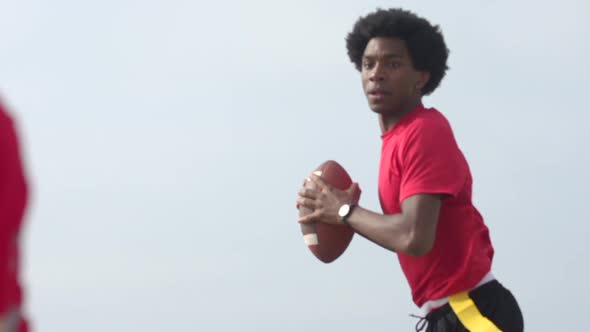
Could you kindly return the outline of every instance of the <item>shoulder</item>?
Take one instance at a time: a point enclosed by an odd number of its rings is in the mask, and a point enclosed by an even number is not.
[[[426,108],[420,112],[416,116],[407,126],[404,135],[406,144],[417,141],[430,142],[442,140],[447,141],[449,140],[454,141],[454,134],[448,119],[440,112],[436,109],[432,108]]]
[[[426,108],[417,114],[413,121],[409,124],[408,128],[410,132],[412,131],[435,130],[450,131],[451,127],[448,120],[441,112],[434,108]]]

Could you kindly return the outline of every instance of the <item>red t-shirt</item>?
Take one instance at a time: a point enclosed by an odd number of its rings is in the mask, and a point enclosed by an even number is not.
[[[19,308],[22,303],[22,293],[19,280],[19,254],[18,250],[20,229],[23,221],[27,199],[27,185],[22,165],[17,135],[12,120],[4,110],[0,102],[0,315],[6,314],[8,310]],[[23,332],[28,330],[26,322],[23,320],[18,331]]]
[[[398,252],[399,262],[411,288],[414,302],[420,307],[427,301],[438,299],[473,288],[490,270],[494,252],[488,230],[479,212],[472,204],[472,178],[468,164],[456,142],[450,125],[445,117],[435,109],[427,109],[421,106],[406,115],[388,131],[382,135],[382,147],[379,180],[379,195],[382,208],[385,214],[394,214],[401,213],[401,203],[410,196],[423,193],[445,195],[440,210],[434,245],[429,253],[421,257],[414,257]]]

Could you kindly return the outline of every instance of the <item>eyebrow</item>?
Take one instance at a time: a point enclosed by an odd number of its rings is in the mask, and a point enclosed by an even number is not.
[[[366,59],[386,58],[402,58],[403,56],[399,54],[395,53],[387,53],[382,56],[368,55],[363,55],[363,58]]]

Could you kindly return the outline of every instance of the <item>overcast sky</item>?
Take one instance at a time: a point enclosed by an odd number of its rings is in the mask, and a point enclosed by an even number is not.
[[[344,39],[357,18],[378,7],[403,6],[440,25],[450,49],[450,70],[439,89],[423,103],[440,109],[449,119],[474,174],[474,200],[489,226],[496,251],[493,272],[519,298],[528,331],[566,331],[587,325],[590,213],[586,205],[590,194],[588,112],[585,101],[589,83],[588,3],[583,1],[310,1],[131,1],[1,0],[0,5],[0,93],[18,121],[33,193],[24,236],[26,307],[37,331],[89,332],[116,331],[412,331],[416,320],[408,314],[419,314],[394,254],[356,236],[345,254],[332,264],[319,263],[303,243],[294,206],[297,190],[308,173],[326,159],[337,159],[363,188],[362,206],[379,211],[376,185],[381,140],[377,120],[366,105],[358,75],[346,56]]]

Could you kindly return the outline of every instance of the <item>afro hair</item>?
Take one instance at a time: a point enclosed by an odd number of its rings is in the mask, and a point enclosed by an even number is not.
[[[409,11],[396,8],[387,10],[379,9],[358,19],[353,28],[346,38],[346,45],[349,58],[357,70],[361,70],[362,57],[369,41],[376,37],[397,38],[404,41],[408,50],[413,65],[416,70],[430,72],[430,79],[422,90],[422,95],[429,95],[438,87],[448,69],[447,62],[449,51],[445,43],[442,33],[437,25],[432,25],[426,20]]]

